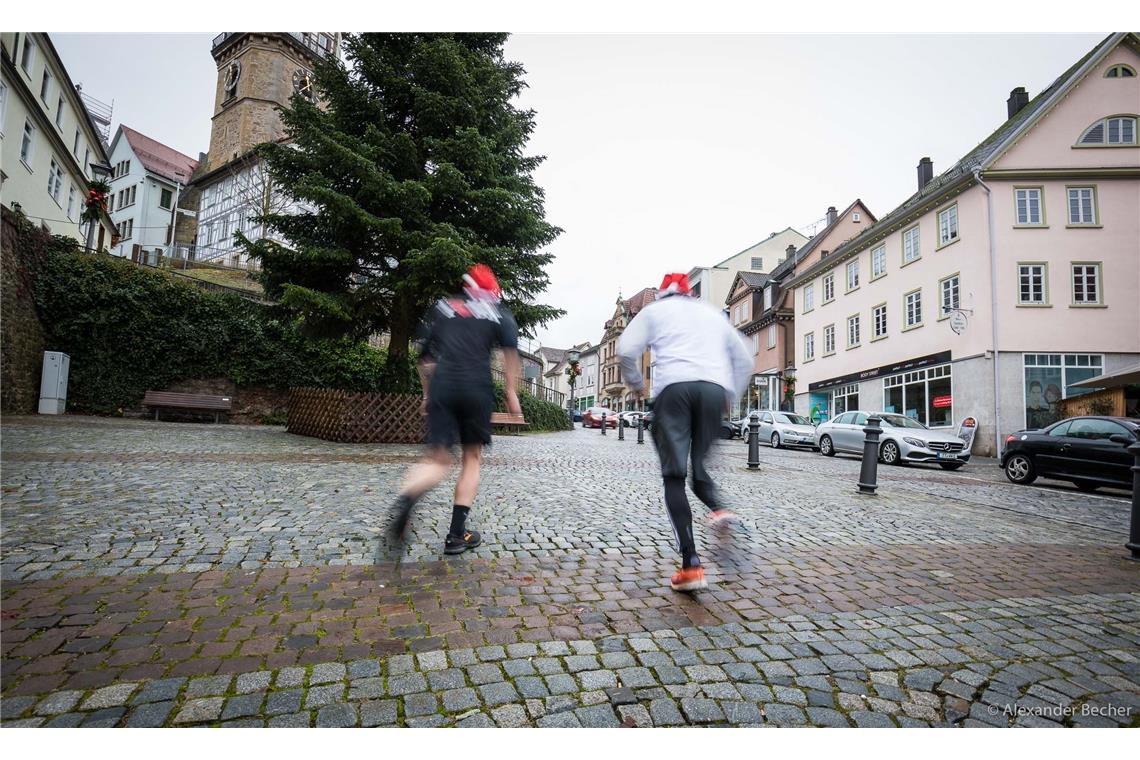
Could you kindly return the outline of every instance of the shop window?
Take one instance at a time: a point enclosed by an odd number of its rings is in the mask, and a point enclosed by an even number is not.
[[[1096,354],[1025,354],[1024,359],[1024,376],[1026,423],[1027,428],[1043,428],[1063,418],[1060,400],[1090,392],[1094,389],[1073,387],[1074,383],[1103,374],[1103,356]]]
[[[859,408],[859,384],[851,384],[834,389],[832,396],[832,413],[836,415]]]
[[[899,374],[884,379],[884,411],[888,413],[901,414],[930,427],[950,427],[953,423],[953,402],[950,364]]]

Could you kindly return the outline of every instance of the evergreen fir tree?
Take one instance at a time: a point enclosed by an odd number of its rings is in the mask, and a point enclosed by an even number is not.
[[[505,34],[372,34],[348,35],[343,44],[349,65],[336,60],[321,61],[313,70],[320,106],[296,95],[282,115],[288,141],[258,147],[280,191],[296,202],[301,214],[267,214],[262,221],[292,244],[287,247],[268,241],[240,241],[262,263],[265,288],[313,334],[365,337],[384,330],[390,334],[388,378],[398,387],[410,376],[409,345],[419,319],[436,299],[456,291],[463,274],[472,263],[487,263],[495,272],[524,335],[565,312],[533,301],[549,285],[545,267],[554,257],[543,250],[562,232],[544,219],[543,194],[531,175],[544,158],[524,155],[523,148],[534,127],[534,112],[513,107],[512,100],[524,86],[522,66],[504,59]]]

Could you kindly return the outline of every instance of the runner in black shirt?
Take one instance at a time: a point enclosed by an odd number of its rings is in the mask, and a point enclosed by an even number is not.
[[[461,471],[456,485],[452,519],[445,545],[445,554],[459,554],[480,544],[480,534],[465,527],[465,521],[478,490],[482,447],[491,443],[490,419],[495,404],[490,366],[491,355],[496,346],[502,347],[506,382],[505,393],[508,413],[521,414],[516,388],[520,367],[517,351],[517,324],[509,311],[500,306],[501,292],[492,271],[484,265],[475,265],[464,278],[465,298],[440,299],[428,314],[418,338],[421,348],[420,374],[424,390],[423,412],[427,415],[429,452],[420,463],[410,470],[401,489],[389,533],[394,542],[402,539],[416,501],[446,477],[453,463],[450,448],[459,442],[462,447]]]

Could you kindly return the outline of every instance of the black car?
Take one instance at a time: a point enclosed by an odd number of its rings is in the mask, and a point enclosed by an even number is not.
[[[1092,491],[1103,486],[1131,489],[1132,482],[1131,466],[1134,458],[1127,451],[1128,446],[1140,439],[1140,420],[1120,417],[1082,416],[1066,419],[1042,429],[1021,431],[1008,436],[1001,458],[1001,465],[1008,479],[1014,483],[1029,484],[1039,477],[1070,481],[1083,491]]]

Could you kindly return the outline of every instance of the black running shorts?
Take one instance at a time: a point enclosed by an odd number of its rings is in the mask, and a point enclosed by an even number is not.
[[[491,388],[462,387],[432,383],[428,401],[427,416],[428,425],[427,444],[431,446],[453,447],[456,443],[489,445],[492,439],[490,418],[494,408],[494,396]]]
[[[703,463],[711,444],[719,436],[721,418],[725,403],[725,390],[713,382],[696,381],[670,384],[653,401],[652,435],[659,457],[664,478],[686,478],[688,460],[691,454],[694,482],[712,482]]]

